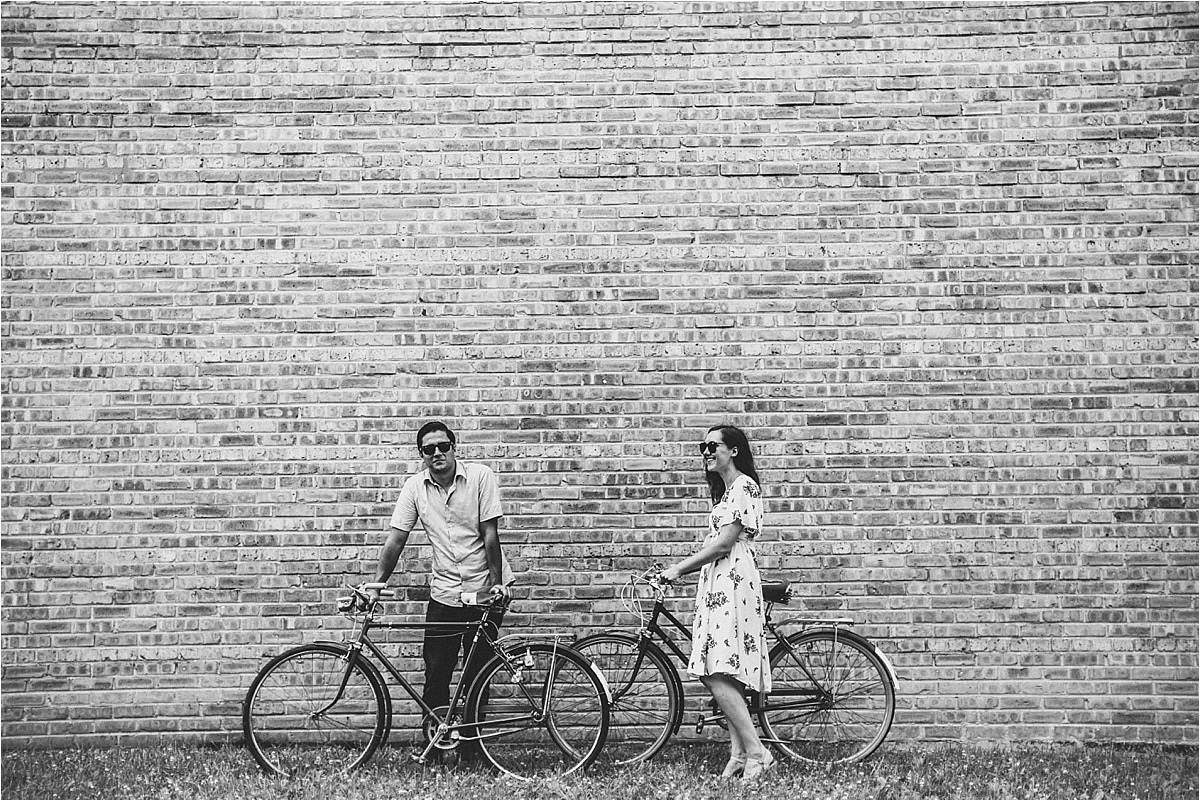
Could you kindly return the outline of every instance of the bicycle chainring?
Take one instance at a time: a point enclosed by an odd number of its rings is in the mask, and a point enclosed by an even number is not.
[[[422,730],[426,743],[433,742],[435,747],[444,751],[448,751],[457,748],[460,742],[457,731],[447,732],[435,740],[441,720],[446,720],[449,713],[449,706],[440,706],[433,710],[434,714],[424,716]],[[457,724],[460,716],[456,715],[448,721]]]

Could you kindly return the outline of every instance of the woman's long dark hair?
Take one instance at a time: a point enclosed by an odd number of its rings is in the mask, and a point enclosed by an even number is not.
[[[734,466],[742,473],[750,477],[761,488],[759,477],[756,470],[747,435],[740,428],[730,425],[718,425],[709,429],[707,433],[719,431],[723,441],[728,448],[738,450],[737,455],[733,457]],[[727,489],[721,475],[715,471],[705,470],[705,476],[714,505],[718,503],[724,495]]]

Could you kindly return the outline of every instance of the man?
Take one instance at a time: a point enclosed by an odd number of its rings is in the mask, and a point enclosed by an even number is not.
[[[498,523],[502,513],[498,483],[492,470],[484,465],[458,461],[455,454],[456,436],[444,423],[434,421],[423,425],[416,437],[417,445],[426,469],[406,480],[390,522],[390,534],[380,553],[375,582],[388,581],[419,517],[432,547],[432,573],[426,619],[427,624],[472,622],[480,619],[485,610],[463,605],[462,593],[478,592],[481,601],[488,596],[509,598],[513,574],[501,551]],[[425,665],[423,700],[433,709],[450,704],[450,681],[461,648],[465,660],[472,642],[460,629],[431,627],[425,630],[423,649]],[[481,642],[474,659],[464,668],[466,686],[493,655],[492,649]],[[503,620],[502,608],[488,613],[497,631]],[[377,599],[379,590],[370,591]]]

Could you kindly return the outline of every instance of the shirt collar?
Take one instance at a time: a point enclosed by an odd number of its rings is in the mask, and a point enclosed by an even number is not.
[[[455,484],[460,478],[466,481],[465,469],[463,464],[460,460],[456,460],[456,466],[454,480]],[[423,473],[423,478],[425,482],[437,485],[437,483],[432,477],[431,469],[426,468]]]

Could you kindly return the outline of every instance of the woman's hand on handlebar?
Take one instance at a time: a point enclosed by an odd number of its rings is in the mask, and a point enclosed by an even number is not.
[[[662,584],[671,585],[677,582],[681,575],[675,566],[671,566],[660,571],[657,578]]]

